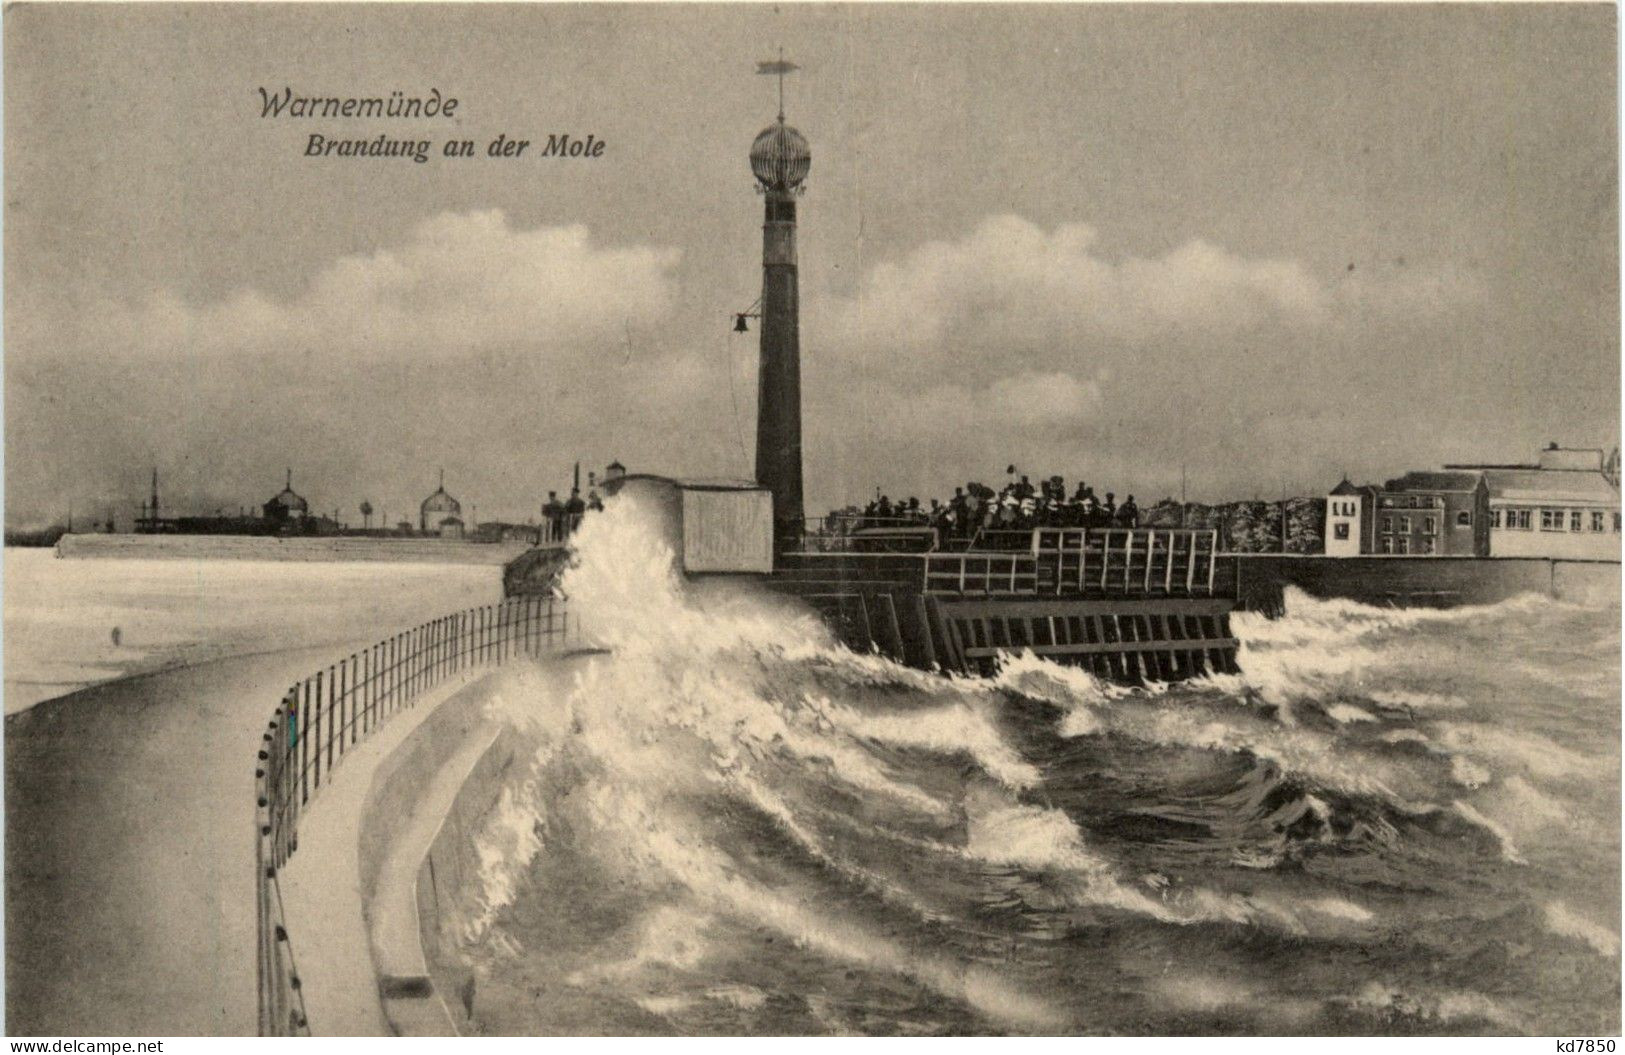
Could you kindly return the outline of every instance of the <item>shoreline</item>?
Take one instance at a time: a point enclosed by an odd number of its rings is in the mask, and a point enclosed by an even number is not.
[[[233,658],[258,656],[350,637],[357,627],[374,628],[380,635],[421,621],[425,612],[457,610],[501,596],[500,567],[494,563],[361,560],[254,560],[202,553],[185,554],[189,559],[163,559],[144,554],[85,560],[57,560],[46,550],[24,547],[5,550],[4,701],[8,715],[92,687]]]
[[[346,537],[293,537],[233,535],[193,535],[77,534],[64,536],[55,546],[55,556],[66,559],[197,560],[236,560],[286,562],[387,562],[501,566],[529,548],[529,542],[477,542],[463,539]],[[6,547],[10,551],[48,547]]]

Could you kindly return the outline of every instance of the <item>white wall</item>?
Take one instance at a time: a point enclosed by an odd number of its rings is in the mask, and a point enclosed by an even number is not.
[[[1492,503],[1492,512],[1501,511],[1501,526],[1491,528],[1490,555],[1496,557],[1552,557],[1586,559],[1620,560],[1621,535],[1613,529],[1615,510],[1603,509],[1604,531],[1596,532],[1590,531],[1592,507],[1564,506],[1565,526],[1563,531],[1541,531],[1539,509],[1532,510],[1530,530],[1506,528],[1506,507],[1499,503]],[[1569,511],[1577,508],[1581,511],[1583,531],[1568,531],[1567,519]]]
[[[1324,545],[1325,553],[1329,556],[1359,556],[1361,543],[1360,516],[1363,495],[1334,495],[1327,498]],[[1348,538],[1337,539],[1336,525],[1345,525]]]
[[[683,563],[687,572],[771,572],[773,567],[772,493],[764,490],[713,491],[684,489],[683,494]]]

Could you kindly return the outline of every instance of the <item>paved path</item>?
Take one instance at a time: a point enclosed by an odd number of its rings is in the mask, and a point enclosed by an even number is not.
[[[309,672],[378,638],[370,631],[363,640],[264,655],[232,658],[96,686],[7,717],[5,727],[6,1033],[10,1035],[254,1035],[256,1028],[253,760],[260,734],[284,688]]]
[[[373,903],[370,891],[363,891],[359,850],[365,807],[379,767],[443,704],[457,696],[477,711],[498,679],[459,675],[419,697],[411,708],[398,712],[377,733],[350,751],[300,821],[300,847],[282,871],[280,884],[292,948],[301,980],[311,1033],[318,1036],[386,1036],[392,1032],[379,993],[379,969],[369,931],[366,906]],[[422,817],[437,828],[468,771],[492,736],[488,729],[453,754],[441,772],[420,774],[416,800],[390,804],[405,810],[413,825]],[[383,972],[425,975],[413,897],[409,933],[394,936],[402,948],[418,952],[416,971],[402,972],[387,964]],[[398,832],[385,849],[389,862],[397,859],[402,837]],[[407,866],[414,880],[427,846],[423,846]],[[448,795],[441,790],[447,780],[456,780]]]

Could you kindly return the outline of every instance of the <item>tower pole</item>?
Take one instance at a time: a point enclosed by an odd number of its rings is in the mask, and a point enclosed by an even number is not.
[[[772,492],[776,543],[783,548],[801,536],[804,518],[799,347],[799,309],[796,202],[812,160],[805,138],[783,121],[783,78],[797,67],[781,57],[776,61],[759,63],[758,72],[778,75],[780,107],[777,123],[758,134],[750,153],[752,169],[765,200],[763,230],[761,320],[759,347],[759,390],[755,469],[757,481]]]

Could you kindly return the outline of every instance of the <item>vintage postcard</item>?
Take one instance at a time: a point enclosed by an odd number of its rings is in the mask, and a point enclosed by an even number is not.
[[[1613,4],[10,4],[4,12],[4,1020],[7,1035],[124,1040],[232,1036],[1559,1037],[1559,1051],[1609,1052],[1621,1030],[1619,20]]]

